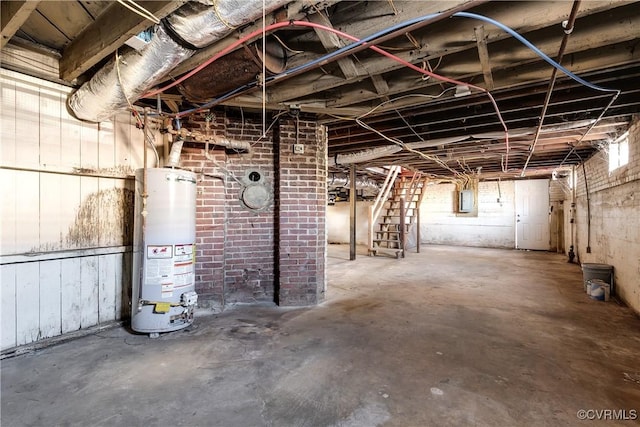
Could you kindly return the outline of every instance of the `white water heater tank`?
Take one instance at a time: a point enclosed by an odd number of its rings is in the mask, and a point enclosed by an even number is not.
[[[146,187],[144,169],[136,170],[134,251],[133,256],[133,283],[131,319],[132,329],[138,332],[154,334],[177,330],[192,324],[197,298],[195,287],[196,174],[188,171],[165,168],[151,168],[146,170]]]

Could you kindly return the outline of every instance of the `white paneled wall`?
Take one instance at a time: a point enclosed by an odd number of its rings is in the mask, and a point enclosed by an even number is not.
[[[119,319],[127,314],[131,271],[130,255],[133,230],[133,171],[142,166],[143,150],[148,149],[149,167],[155,166],[155,156],[149,147],[144,147],[142,131],[135,127],[135,120],[125,111],[111,121],[98,124],[80,122],[68,114],[66,103],[70,88],[2,69],[1,74],[1,153],[0,162],[1,202],[0,290],[1,302],[1,349],[6,349]],[[156,134],[156,139],[161,145],[161,138]]]

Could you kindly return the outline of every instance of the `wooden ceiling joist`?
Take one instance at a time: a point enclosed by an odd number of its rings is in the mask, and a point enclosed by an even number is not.
[[[484,26],[480,25],[482,26],[475,27],[474,30],[476,38],[479,57],[485,83],[485,88],[490,91],[494,89],[494,85],[491,68],[491,64],[488,51],[487,45],[487,41],[484,29]]]
[[[3,48],[6,44],[27,20],[31,14],[38,6],[39,0],[21,0],[17,1],[3,1],[0,9],[1,15],[0,25],[1,27],[1,37],[0,48]]]
[[[336,50],[344,46],[343,44],[335,33],[334,33],[319,29],[314,29],[317,36],[325,49],[329,52]],[[346,79],[356,79],[359,75],[358,68],[351,57],[344,57],[337,61],[341,71]],[[334,28],[327,16],[322,11],[309,16],[308,20],[313,23],[323,25],[330,28]]]
[[[60,63],[60,79],[70,81],[76,78],[107,56],[111,54],[127,40],[154,24],[152,22],[114,2],[109,8],[99,15],[95,21],[78,36],[64,49]],[[187,0],[174,0],[172,1],[150,1],[144,2],[144,7],[150,12],[160,19],[172,12],[184,4]]]
[[[308,7],[314,3],[307,0],[296,0],[289,3],[285,12],[280,11],[276,11],[267,15],[264,21],[260,19],[255,22],[240,29],[231,35],[208,46],[200,50],[191,57],[184,61],[172,71],[172,75],[178,76],[187,72],[195,68],[203,62],[222,50],[228,47],[238,39],[245,35],[261,29],[265,25],[286,20],[297,20],[305,18],[310,11]],[[325,0],[316,2],[327,8],[341,0]]]
[[[477,49],[474,33],[474,29],[478,22],[470,19],[456,18],[456,26],[449,23],[442,24],[443,28],[438,27],[439,23],[434,25],[438,31],[438,37],[426,39],[420,48],[406,51],[394,52],[400,59],[414,63],[427,59],[439,58],[444,55],[448,57],[443,61],[443,67],[455,65],[448,58],[458,53],[467,59],[466,64],[474,70],[473,75],[477,75],[482,71],[477,62],[477,58],[469,61],[466,52]],[[513,28],[524,28],[532,32],[557,24],[559,28],[558,16],[566,15],[566,2],[553,2],[545,3],[544,11],[537,2],[517,4],[518,12],[513,12],[516,6],[508,4],[495,10],[493,14],[496,19]],[[270,102],[276,103],[306,96],[318,92],[334,89],[347,84],[357,83],[361,78],[347,79],[325,75],[320,70],[289,79],[283,87],[276,86],[268,92]],[[637,34],[635,22],[628,22],[629,17],[635,21],[633,11],[625,8],[618,11],[614,8],[611,13],[625,18],[619,26],[616,19],[603,20],[603,25],[611,26],[613,34],[598,30],[598,34],[602,33],[611,40],[618,38],[635,38]],[[361,74],[370,75],[391,73],[402,69],[404,65],[377,55],[370,58],[361,59],[358,64],[362,69]],[[529,50],[521,45],[515,46],[520,54],[514,55],[508,50],[499,50],[500,57],[492,57],[493,67],[500,66],[504,68],[514,61],[523,60],[522,55],[529,60],[535,59]],[[501,30],[485,28],[488,43],[495,43],[504,40],[510,40],[511,36]],[[589,31],[583,36],[577,32],[573,35],[570,49],[573,53],[579,49],[574,44],[579,36],[585,39],[587,44],[584,48],[593,47],[593,32]],[[582,13],[599,11],[611,6],[609,1],[593,1],[588,3]],[[357,34],[363,31],[362,23],[356,21],[352,24],[341,25],[341,30],[351,34]],[[557,38],[551,38],[552,44],[547,37],[542,42],[551,43],[552,48],[548,50],[546,45],[538,46],[544,51],[555,51],[562,33],[561,30]],[[336,107],[348,103],[349,96],[342,96]],[[370,100],[378,98],[378,93],[369,93]],[[354,99],[367,100],[360,92]],[[460,76],[461,72],[456,68],[452,75]],[[437,72],[445,74],[441,67]],[[394,80],[398,77],[394,73]],[[348,95],[347,91],[342,92]]]

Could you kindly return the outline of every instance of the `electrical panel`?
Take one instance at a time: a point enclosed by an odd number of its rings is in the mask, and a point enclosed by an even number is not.
[[[459,192],[458,209],[459,212],[464,213],[472,212],[474,204],[474,194],[473,190],[463,190]]]

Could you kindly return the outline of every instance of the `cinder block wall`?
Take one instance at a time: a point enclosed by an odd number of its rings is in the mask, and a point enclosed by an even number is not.
[[[600,152],[584,163],[589,191],[590,221],[588,217],[587,195],[582,167],[577,167],[576,194],[576,251],[581,263],[606,263],[614,266],[616,289],[619,296],[638,313],[640,312],[640,120],[636,117],[630,128],[629,143],[629,164],[609,173],[607,153]],[[587,253],[587,246],[591,248],[591,253]]]
[[[323,299],[325,282],[324,278],[326,242],[325,220],[326,212],[326,139],[324,128],[313,121],[282,116],[262,138],[262,120],[258,117],[241,117],[220,111],[210,118],[211,133],[233,140],[250,141],[250,152],[239,152],[212,147],[208,160],[202,147],[186,147],[183,152],[180,165],[200,173],[197,203],[197,220],[196,289],[199,294],[199,306],[220,309],[226,304],[236,303],[275,302],[281,305],[303,305],[316,304]],[[266,208],[258,210],[249,209],[241,203],[240,196],[245,186],[243,182],[249,171],[258,171],[263,177],[265,186],[272,195],[271,201]],[[189,119],[183,126],[205,129],[205,115]],[[304,154],[293,154],[293,143],[303,144]]]
[[[499,184],[495,181],[479,182],[478,191],[478,216],[457,216],[456,211],[456,185],[446,183],[434,185],[427,185],[421,206],[421,242],[429,244],[439,244],[504,248],[515,248],[515,187],[513,181],[503,181]]]

